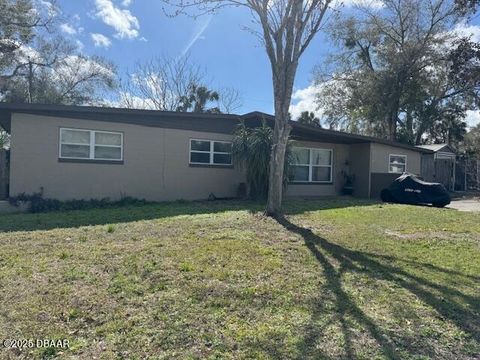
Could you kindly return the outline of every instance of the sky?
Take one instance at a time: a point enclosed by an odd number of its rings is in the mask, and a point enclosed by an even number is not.
[[[259,40],[244,28],[252,25],[252,16],[249,11],[241,8],[226,8],[213,15],[205,15],[195,18],[183,15],[172,17],[165,13],[165,3],[161,0],[58,0],[58,4],[62,10],[64,21],[61,26],[62,33],[78,44],[81,51],[88,55],[99,55],[113,61],[117,66],[121,75],[133,70],[135,63],[164,55],[172,57],[189,56],[190,60],[204,68],[207,74],[208,85],[213,89],[232,87],[240,92],[243,104],[236,112],[243,113],[254,111],[273,112],[273,96],[270,66],[265,50]],[[315,90],[312,84],[312,70],[315,65],[321,64],[334,49],[326,34],[319,33],[301,58],[295,83],[291,111],[295,118],[303,110],[315,110],[314,98]],[[469,24],[464,24],[460,30],[472,35],[475,40],[480,41],[480,21],[476,18]],[[467,120],[470,126],[480,122],[480,112],[474,111],[469,113]],[[350,0],[345,0],[344,12],[348,10]],[[368,1],[375,6],[375,0],[361,0]]]

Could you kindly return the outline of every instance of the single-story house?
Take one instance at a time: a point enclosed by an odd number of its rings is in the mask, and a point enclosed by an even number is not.
[[[117,199],[127,196],[155,201],[207,199],[212,193],[217,197],[234,197],[245,180],[244,170],[232,160],[231,140],[240,120],[248,126],[256,126],[263,121],[273,125],[273,116],[254,111],[244,115],[184,113],[142,110],[75,106],[0,104],[0,126],[11,134],[9,181],[9,197],[22,193],[31,194],[42,191],[44,196],[61,200],[103,198]],[[420,174],[422,155],[433,151],[395,142],[304,125],[292,121],[291,137],[294,141],[295,167],[285,196],[333,196],[342,193],[345,172],[355,175],[353,196],[364,197],[377,197],[383,187],[405,171]]]

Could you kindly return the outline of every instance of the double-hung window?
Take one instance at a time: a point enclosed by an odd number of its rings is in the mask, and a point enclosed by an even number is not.
[[[206,140],[190,139],[190,164],[217,165],[232,165],[232,142]]]
[[[78,129],[60,128],[60,136],[59,157],[62,159],[87,160],[123,161],[123,133],[117,132]]]
[[[406,172],[407,168],[407,156],[405,155],[400,155],[390,154],[389,157],[389,172],[392,173],[402,173]]]
[[[290,181],[295,182],[329,183],[333,181],[332,169],[333,167],[333,151],[329,149],[306,148],[294,147],[292,153],[293,160],[291,165],[292,167]]]

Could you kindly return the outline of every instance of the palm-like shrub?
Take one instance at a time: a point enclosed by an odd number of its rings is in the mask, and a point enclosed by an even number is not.
[[[234,134],[232,151],[233,156],[237,163],[245,168],[249,197],[256,199],[263,199],[267,197],[268,193],[269,168],[273,139],[273,131],[264,121],[260,127],[249,128],[242,122]],[[287,186],[289,173],[288,168],[290,156],[290,146],[287,147],[284,176],[284,185]]]

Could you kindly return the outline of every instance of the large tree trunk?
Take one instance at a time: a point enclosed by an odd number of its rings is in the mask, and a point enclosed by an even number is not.
[[[274,84],[275,118],[275,124],[273,138],[273,144],[271,152],[269,178],[268,197],[266,211],[266,215],[276,217],[281,215],[282,209],[283,187],[283,182],[285,162],[285,155],[291,128],[289,124],[289,109],[293,88],[293,83],[297,65],[296,63],[285,67],[273,74]]]
[[[387,120],[388,122],[388,139],[392,141],[396,141],[397,130],[398,112],[393,110],[392,110],[389,115]]]
[[[290,126],[288,123],[288,111],[287,114],[277,115],[275,117],[275,126],[273,140],[273,144],[271,152],[269,180],[268,198],[266,212],[267,215],[276,217],[281,214],[282,201],[283,195],[283,182],[285,162],[285,157],[286,149],[290,132]]]
[[[409,110],[407,110],[406,117],[405,125],[408,143],[413,145],[415,142],[415,138],[414,131],[413,126],[414,128],[412,112]]]

